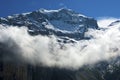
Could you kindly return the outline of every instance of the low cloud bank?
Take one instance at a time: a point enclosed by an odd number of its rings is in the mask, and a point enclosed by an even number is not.
[[[76,43],[68,43],[64,44],[57,42],[58,37],[54,36],[41,36],[43,35],[32,36],[28,34],[27,29],[26,27],[8,26],[5,27],[5,26],[0,25],[0,55],[2,54],[5,56],[4,59],[9,60],[20,60],[24,62],[24,61],[31,64],[35,65],[52,67],[55,66],[61,68],[70,68],[77,69],[83,66],[83,65],[92,64],[96,63],[103,60],[109,60],[112,58],[114,58],[120,55],[120,25],[111,26],[104,30],[90,30],[84,35],[87,36],[92,37],[92,39],[88,40],[84,40],[76,41]]]

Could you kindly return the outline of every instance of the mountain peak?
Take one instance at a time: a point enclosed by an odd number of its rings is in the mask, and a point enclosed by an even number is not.
[[[46,14],[50,14],[54,13],[63,14],[74,16],[77,15],[75,16],[80,16],[85,17],[87,16],[77,13],[74,11],[70,9],[64,8],[62,8],[57,10],[53,10],[41,9],[36,12],[40,12]]]
[[[7,18],[0,18],[0,24],[3,24],[17,26],[25,26],[29,28],[29,31],[35,32],[32,34],[41,34],[48,35],[53,34],[58,36],[62,36],[76,39],[82,39],[84,37],[84,33],[90,28],[96,29],[98,28],[97,21],[95,19],[87,17],[81,14],[75,12],[70,9],[62,8],[63,9],[54,10],[50,10],[42,9],[27,13],[18,14],[6,17]]]

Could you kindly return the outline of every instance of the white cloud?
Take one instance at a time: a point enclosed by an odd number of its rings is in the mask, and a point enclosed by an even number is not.
[[[67,8],[67,6],[63,3],[59,3],[59,6],[63,8]]]
[[[102,30],[89,30],[86,34],[86,36],[92,36],[93,38],[89,40],[85,40],[75,41],[78,43],[70,43],[62,44],[62,47],[57,41],[57,37],[53,36],[47,37],[49,36],[44,36],[40,35],[36,36],[30,36],[27,32],[27,28],[23,27],[15,27],[11,26],[3,27],[1,24],[0,26],[0,43],[1,43],[6,45],[10,47],[1,46],[3,47],[3,49],[11,50],[11,54],[14,53],[14,55],[20,57],[21,59],[22,60],[35,65],[40,65],[52,67],[52,66],[56,66],[62,68],[72,68],[77,69],[84,65],[89,64],[93,64],[100,61],[104,60],[108,60],[111,58],[119,56],[120,48],[120,29],[119,31],[120,25],[115,25],[114,27],[110,27],[104,31]],[[104,25],[107,25],[109,23],[104,23]],[[103,22],[102,24],[99,25],[103,25]],[[12,59],[14,58],[12,57],[11,57]],[[111,22],[111,19],[110,20]]]
[[[59,6],[64,6],[64,3],[60,3]]]

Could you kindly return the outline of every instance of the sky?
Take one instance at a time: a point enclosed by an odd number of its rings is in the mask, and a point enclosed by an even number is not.
[[[9,15],[22,13],[34,11],[42,8],[49,9],[55,9],[64,8],[68,8],[85,15],[87,16],[96,18],[101,17],[113,17],[117,18],[120,17],[120,9],[119,11],[120,4],[120,0],[0,0],[0,17],[4,17]]]

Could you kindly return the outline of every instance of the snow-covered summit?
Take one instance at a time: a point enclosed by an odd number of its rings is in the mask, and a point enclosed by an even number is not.
[[[120,20],[117,20],[113,22],[108,26],[112,26],[120,24]]]
[[[69,15],[73,15],[76,16],[74,15],[79,16],[87,17],[87,16],[77,13],[71,10],[71,9],[62,8],[57,10],[53,10],[41,9],[37,11],[41,11],[39,12],[46,14],[57,13],[61,14],[61,13]]]
[[[98,28],[97,21],[94,19],[75,12],[70,9],[66,9],[62,8],[63,9],[54,10],[50,10],[42,9],[27,13],[18,14],[6,17],[7,18],[0,18],[0,24],[12,25],[17,26],[27,26],[32,33],[32,34],[36,34],[49,35],[53,34],[57,36],[65,36],[70,38],[81,39],[84,37],[84,34],[88,29],[89,28],[97,29]]]

